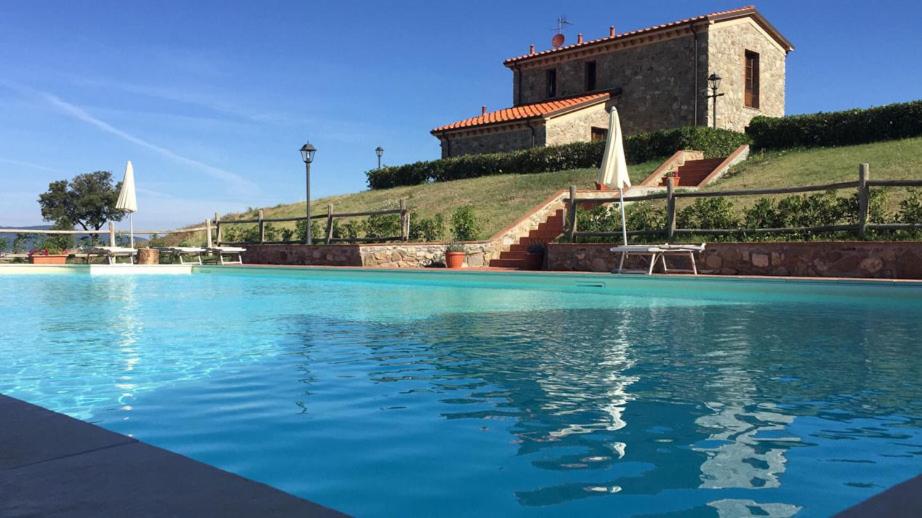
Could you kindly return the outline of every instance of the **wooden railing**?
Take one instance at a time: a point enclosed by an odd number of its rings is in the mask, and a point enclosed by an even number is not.
[[[229,219],[221,220],[220,215],[216,213],[213,221],[215,228],[217,244],[243,244],[243,242],[224,241],[223,228],[229,225],[250,224],[256,224],[258,232],[257,243],[291,243],[291,241],[266,241],[266,225],[273,223],[287,223],[323,219],[326,223],[323,236],[318,236],[318,241],[328,244],[340,242],[371,242],[394,241],[409,241],[410,217],[405,200],[401,199],[398,208],[355,212],[344,212],[336,213],[332,204],[327,205],[327,214],[312,214],[309,219],[305,216],[281,218],[265,218],[263,210],[259,210],[257,218],[245,219]],[[343,238],[334,238],[333,233],[335,220],[339,218],[350,218],[376,216],[399,215],[400,235],[396,236]],[[210,227],[212,221],[205,223]]]
[[[665,224],[663,229],[628,230],[627,235],[662,235],[669,241],[677,235],[722,235],[743,233],[790,233],[852,231],[861,239],[866,238],[868,230],[893,230],[922,228],[922,222],[908,223],[869,223],[870,187],[922,187],[922,180],[870,180],[869,164],[860,164],[858,181],[783,188],[717,191],[698,191],[676,192],[672,178],[667,178],[666,192],[635,196],[625,195],[624,203],[665,199]],[[681,229],[676,226],[677,199],[687,198],[728,197],[791,194],[834,191],[844,189],[858,189],[858,214],[856,224],[834,224],[810,227],[708,229]],[[567,222],[566,235],[571,243],[582,237],[604,237],[619,238],[622,232],[579,232],[577,213],[580,203],[617,203],[621,199],[617,197],[600,198],[596,197],[578,198],[575,187],[571,185],[569,198],[564,200],[567,206]]]

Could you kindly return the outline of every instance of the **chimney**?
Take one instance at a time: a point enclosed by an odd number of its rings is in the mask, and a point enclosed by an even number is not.
[[[533,44],[531,44],[529,48],[529,55],[533,55],[536,53],[535,50],[535,45]]]
[[[486,105],[482,105],[481,114],[481,116],[483,116],[487,114],[487,107]]]
[[[584,42],[583,35],[584,34],[580,33],[577,36],[577,44],[581,44]]]
[[[615,31],[615,27],[613,24],[609,29],[609,36],[610,38],[614,38],[616,33]]]

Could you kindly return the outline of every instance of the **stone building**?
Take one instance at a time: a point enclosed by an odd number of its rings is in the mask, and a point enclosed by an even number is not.
[[[622,33],[611,27],[607,37],[586,41],[580,34],[576,43],[538,52],[533,44],[527,54],[505,60],[504,65],[513,71],[513,107],[490,112],[483,109],[480,115],[435,128],[430,132],[441,141],[442,157],[492,152],[604,139],[607,133],[606,104],[617,106],[625,134],[685,126],[713,126],[742,132],[755,115],[784,116],[785,60],[793,46],[753,7],[743,7]],[[708,78],[713,73],[721,77],[715,120]]]

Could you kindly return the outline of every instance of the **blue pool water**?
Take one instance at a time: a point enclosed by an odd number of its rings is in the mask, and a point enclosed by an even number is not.
[[[335,272],[259,273],[207,269],[190,276],[92,277],[88,275],[0,275],[0,392],[51,408],[359,516],[441,515],[570,516],[582,515],[823,516],[844,508],[922,471],[922,288],[916,286],[649,279],[588,276],[520,276]]]

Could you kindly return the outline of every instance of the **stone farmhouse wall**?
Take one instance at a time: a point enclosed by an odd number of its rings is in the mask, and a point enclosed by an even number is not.
[[[553,68],[557,69],[557,98],[585,94],[585,62],[596,61],[597,91],[620,89],[621,95],[615,98],[624,132],[630,134],[691,125],[710,125],[713,121],[707,79],[710,73],[717,72],[723,79],[720,91],[726,94],[718,99],[717,127],[742,131],[752,117],[759,115],[780,116],[784,115],[786,51],[749,17],[700,26],[697,30],[697,54],[695,35],[690,29],[661,40],[594,53],[567,53],[554,60],[523,64],[513,73],[513,95],[515,104],[526,104],[545,101],[547,88],[546,70]],[[744,57],[746,49],[760,54],[760,108],[756,109],[744,107]],[[697,60],[697,91],[695,87],[695,66]]]
[[[722,78],[720,92],[726,94],[717,101],[717,121],[719,127],[742,132],[753,117],[760,115],[779,117],[785,114],[786,52],[776,41],[768,36],[760,26],[748,18],[714,24],[708,32],[708,56],[709,72],[717,72]],[[759,53],[760,83],[759,108],[746,107],[744,101],[744,57],[747,50]],[[705,113],[708,125],[713,124],[711,105]]]
[[[550,146],[589,141],[591,137],[591,129],[594,127],[607,129],[609,116],[605,108],[605,102],[584,109],[549,119],[546,124],[546,138],[545,145]]]
[[[284,244],[246,244],[243,259],[246,264],[371,267],[390,268],[424,268],[433,266],[444,265],[444,254],[447,243],[397,243],[363,244],[309,245],[290,243]],[[464,244],[467,254],[465,265],[469,267],[482,267],[488,265],[490,260],[498,256],[500,252],[500,242],[473,242]]]
[[[447,133],[441,137],[441,157],[445,158],[473,154],[504,152],[546,145],[546,128],[542,122],[532,122],[531,128],[526,124],[512,124],[500,127],[477,129]]]
[[[523,68],[520,72],[522,89],[521,104],[546,101],[546,71],[550,68],[557,68],[557,88],[558,98],[585,94],[585,62],[596,61],[597,90],[621,89],[621,95],[614,100],[621,116],[622,128],[626,134],[630,134],[695,124],[694,70],[695,48],[694,37],[690,33],[684,36],[604,53],[577,58],[538,67]],[[704,102],[707,53],[706,41],[699,35],[699,83],[701,98]],[[699,123],[704,124],[704,104],[699,104]]]

